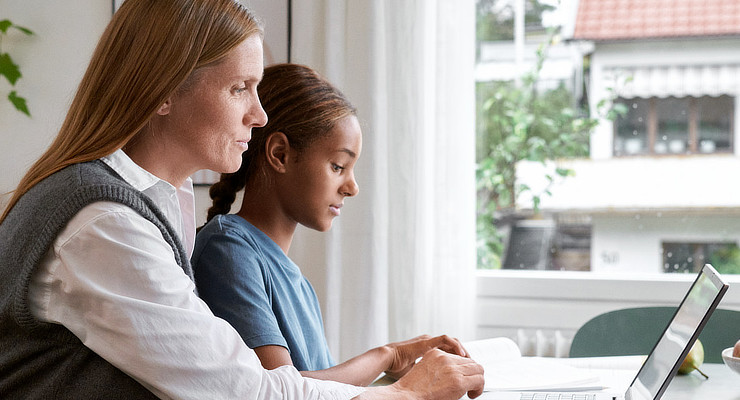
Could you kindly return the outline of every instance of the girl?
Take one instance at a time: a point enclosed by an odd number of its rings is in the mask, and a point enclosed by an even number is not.
[[[362,151],[361,130],[353,107],[340,92],[308,67],[292,64],[267,67],[257,92],[270,119],[266,127],[254,130],[248,151],[244,152],[242,166],[236,173],[225,175],[209,190],[214,203],[208,212],[208,222],[197,235],[193,263],[199,293],[215,313],[228,321],[237,329],[248,346],[254,348],[264,367],[271,369],[284,365],[294,365],[305,376],[367,386],[384,371],[395,378],[401,377],[425,351],[436,347],[455,354],[466,355],[459,341],[443,336],[432,338],[426,336],[373,349],[342,364],[335,366],[326,343],[318,301],[311,286],[298,267],[287,256],[297,223],[322,232],[330,229],[334,218],[340,215],[345,199],[359,192],[353,169]],[[238,214],[228,214],[236,192],[244,188],[244,196]]]

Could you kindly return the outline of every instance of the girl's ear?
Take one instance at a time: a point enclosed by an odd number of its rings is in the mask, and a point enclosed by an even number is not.
[[[163,116],[169,114],[171,105],[171,101],[172,100],[168,99],[158,108],[157,113],[158,115]]]
[[[265,145],[267,165],[274,170],[280,173],[284,173],[287,169],[287,165],[290,157],[290,144],[286,135],[281,132],[275,132],[270,134],[266,140]]]

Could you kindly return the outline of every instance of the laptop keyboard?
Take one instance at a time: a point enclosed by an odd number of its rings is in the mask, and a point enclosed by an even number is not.
[[[595,394],[569,393],[522,393],[520,399],[521,400],[595,400]]]

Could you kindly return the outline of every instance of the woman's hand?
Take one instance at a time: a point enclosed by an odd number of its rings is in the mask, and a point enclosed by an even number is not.
[[[399,379],[405,375],[414,365],[417,359],[421,357],[430,350],[436,348],[448,353],[463,357],[468,357],[467,352],[458,339],[445,335],[434,337],[427,335],[423,335],[409,340],[389,344],[384,347],[390,350],[391,354],[391,361],[385,372],[388,376],[394,379]]]
[[[459,356],[446,353],[437,349],[432,349],[403,377],[392,385],[406,393],[410,393],[412,398],[423,399],[459,399],[466,393],[471,398],[476,398],[482,394],[484,386],[483,367],[469,358]]]

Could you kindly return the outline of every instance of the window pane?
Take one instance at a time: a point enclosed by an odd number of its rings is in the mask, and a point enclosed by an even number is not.
[[[656,154],[682,154],[687,152],[689,148],[689,111],[690,101],[686,98],[667,98],[656,100],[656,114],[658,130],[654,148]]]
[[[644,154],[648,153],[648,125],[649,101],[644,99],[619,99],[618,103],[623,104],[627,110],[626,114],[618,117],[615,124],[617,132],[614,143],[614,152],[615,156]]]
[[[733,148],[732,135],[732,119],[734,107],[733,100],[729,95],[716,98],[705,96],[697,99],[697,113],[699,117],[699,148],[699,153],[731,152]]]

